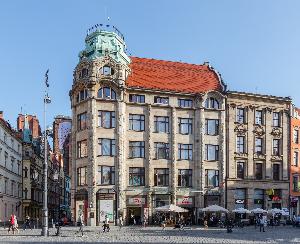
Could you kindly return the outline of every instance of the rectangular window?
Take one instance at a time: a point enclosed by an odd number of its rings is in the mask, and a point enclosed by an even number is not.
[[[169,184],[169,169],[165,168],[167,169],[154,169],[154,185],[157,186],[168,186]]]
[[[192,187],[192,170],[190,169],[179,169],[178,172],[178,186],[181,187]]]
[[[6,188],[8,188],[7,183],[8,185],[8,181],[6,178],[4,181],[5,185],[4,183],[4,193],[7,194],[8,193],[8,189]]]
[[[144,131],[145,129],[145,116],[143,115],[133,114],[129,114],[129,130],[138,131]]]
[[[293,155],[293,164],[294,166],[298,166],[299,158],[299,152],[295,151]]]
[[[169,98],[167,97],[163,97],[155,96],[154,99],[154,103],[159,104],[163,104],[168,105],[169,103]]]
[[[77,142],[77,156],[78,158],[82,158],[87,157],[87,140],[85,140]]]
[[[79,167],[81,168],[77,168],[77,184],[78,186],[82,186],[87,185],[87,167]]]
[[[273,164],[273,180],[280,180],[280,165],[278,164]]]
[[[237,108],[236,115],[236,122],[241,123],[245,123],[245,109],[243,108]]]
[[[219,185],[219,171],[217,170],[205,170],[205,187],[218,187]]]
[[[239,153],[245,153],[245,137],[243,136],[237,136],[236,143],[236,152]]]
[[[144,186],[145,184],[145,172],[144,167],[135,167],[137,168],[130,167],[129,170],[129,185],[132,186]]]
[[[217,145],[206,144],[205,146],[206,156],[205,154],[205,159],[209,161],[215,161],[219,159],[219,146]]]
[[[264,153],[263,152],[263,139],[261,138],[257,138],[256,136],[255,141],[255,153],[260,154]]]
[[[219,120],[217,119],[206,119],[206,127],[205,132],[206,130],[206,135],[210,135],[214,136],[219,134]]]
[[[298,192],[300,190],[299,187],[299,177],[297,176],[293,176],[293,190],[294,192]]]
[[[145,156],[145,142],[143,141],[130,141],[129,144],[129,157],[132,158],[144,158]]]
[[[261,163],[255,163],[255,179],[260,180],[263,178],[263,164]]]
[[[4,154],[4,163],[6,168],[7,166],[7,165],[8,161],[7,163],[8,158],[8,154],[6,151]]]
[[[98,180],[97,184],[100,185],[114,185],[115,183],[115,167],[113,166],[98,166]]]
[[[237,178],[242,179],[244,179],[245,174],[244,169],[244,162],[237,162]]]
[[[263,114],[262,110],[256,110],[255,113],[255,124],[258,125],[263,125]]]
[[[193,152],[193,145],[191,144],[178,144],[178,159],[181,160],[192,160]]]
[[[129,94],[129,100],[130,102],[141,103],[145,103],[145,95],[131,94]]]
[[[273,154],[274,155],[278,155],[276,156],[280,155],[280,139],[273,139],[273,152],[272,150]]]
[[[178,99],[178,106],[182,108],[191,108],[193,105],[193,103],[191,99]]]
[[[169,133],[169,117],[159,116],[154,116],[154,128],[155,126],[154,131],[157,133]]]
[[[167,143],[156,142],[154,143],[155,149],[155,159],[169,159],[169,144]]]
[[[77,117],[77,129],[78,131],[85,130],[87,127],[87,114],[86,112],[84,113],[78,114]]]
[[[294,129],[293,134],[294,143],[298,144],[299,142],[299,131]]]
[[[280,113],[278,112],[273,112],[273,126],[276,127],[280,127]]]
[[[98,111],[98,126],[104,128],[115,128],[116,121],[115,118],[115,112],[109,111]]]
[[[179,133],[182,134],[186,134],[184,135],[191,134],[192,134],[192,128],[193,128],[192,124],[193,120],[189,118],[179,118]]]
[[[115,139],[111,139],[99,138],[98,141],[99,148],[98,155],[101,156],[115,156],[116,154],[116,148]]]

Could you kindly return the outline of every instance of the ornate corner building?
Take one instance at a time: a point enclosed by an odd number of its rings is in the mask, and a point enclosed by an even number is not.
[[[70,167],[71,183],[71,199],[73,219],[76,221],[80,213],[83,213],[86,223],[93,226],[101,224],[107,214],[112,222],[121,214],[129,224],[132,214],[138,223],[144,215],[151,221],[154,217],[154,207],[172,203],[189,209],[191,215],[197,220],[198,209],[213,204],[225,205],[224,193],[226,166],[225,113],[225,87],[218,73],[207,63],[198,65],[126,56],[124,38],[116,29],[110,30],[106,28],[95,28],[85,39],[85,48],[79,55],[79,62],[75,69],[73,83],[70,95],[72,112],[71,161]]]
[[[289,182],[290,140],[290,121],[291,99],[287,97],[280,97],[270,96],[240,92],[227,92],[227,109],[226,120],[227,134],[226,138],[228,151],[227,156],[226,189],[226,196],[227,208],[230,210],[240,207],[251,209],[256,208],[270,209],[273,208],[289,208]]]

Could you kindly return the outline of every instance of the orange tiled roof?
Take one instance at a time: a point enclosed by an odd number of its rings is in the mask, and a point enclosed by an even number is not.
[[[199,93],[211,90],[216,90],[221,91],[225,88],[223,82],[219,80],[217,73],[212,68],[205,64],[203,65],[199,65],[176,62],[143,58],[131,57],[131,73],[126,81],[127,87],[136,87],[140,88],[171,91],[193,93]]]

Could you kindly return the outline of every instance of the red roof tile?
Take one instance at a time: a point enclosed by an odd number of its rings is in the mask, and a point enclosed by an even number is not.
[[[168,61],[134,57],[130,57],[132,62],[130,65],[132,73],[129,76],[126,81],[126,85],[129,87],[136,87],[140,88],[171,91],[193,93],[199,93],[211,90],[215,90],[222,91],[224,88],[222,81],[219,80],[219,76],[212,68],[207,65],[199,65]]]

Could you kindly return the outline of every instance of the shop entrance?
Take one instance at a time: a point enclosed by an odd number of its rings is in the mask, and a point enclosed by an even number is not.
[[[142,208],[140,207],[129,207],[127,208],[128,224],[130,225],[137,224],[141,224],[142,216]]]

